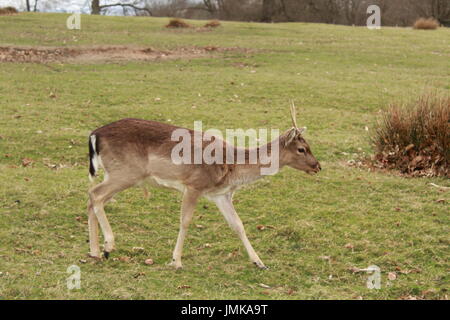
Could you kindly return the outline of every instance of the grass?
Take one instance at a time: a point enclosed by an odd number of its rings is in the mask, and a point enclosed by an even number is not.
[[[210,32],[165,29],[168,18],[82,16],[81,31],[65,29],[65,14],[30,14],[0,17],[1,45],[43,46],[134,45],[168,49],[187,45],[254,48],[254,53],[229,51],[222,57],[164,61],[67,64],[60,63],[40,64],[0,63],[0,299],[351,299],[448,298],[448,248],[449,242],[448,193],[428,184],[450,186],[445,178],[405,178],[392,174],[349,168],[346,161],[372,152],[369,137],[379,111],[392,101],[409,100],[427,88],[449,93],[449,29],[441,28],[430,34],[404,28],[385,28],[376,31],[363,28],[301,23],[273,24],[222,22],[222,27]],[[86,206],[88,183],[87,134],[96,127],[124,117],[138,117],[192,127],[194,120],[203,120],[204,128],[289,128],[289,99],[294,99],[299,109],[299,125],[309,126],[306,136],[324,169],[318,176],[312,176],[287,168],[274,177],[268,177],[236,193],[236,205],[254,247],[269,270],[259,271],[248,261],[244,248],[212,204],[203,199],[199,205],[185,244],[183,270],[177,272],[164,264],[170,261],[178,230],[180,193],[155,188],[149,201],[143,199],[141,190],[131,189],[119,194],[106,210],[116,236],[117,249],[110,260],[97,262],[88,259]],[[365,268],[373,264],[381,267],[381,290],[366,289],[367,274],[350,272],[351,268]],[[81,267],[81,290],[66,289],[67,268],[74,264]],[[388,280],[389,271],[397,274],[396,280]],[[143,264],[148,257],[154,260],[153,266]],[[34,162],[23,167],[24,157]],[[201,26],[203,21],[189,21],[192,25]],[[261,231],[257,225],[274,226]],[[135,251],[132,247],[143,247],[145,251]]]

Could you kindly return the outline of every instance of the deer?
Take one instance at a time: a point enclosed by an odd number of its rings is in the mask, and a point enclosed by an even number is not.
[[[182,268],[182,255],[183,245],[198,201],[202,196],[215,203],[228,224],[241,240],[251,261],[259,268],[266,269],[265,265],[255,251],[247,237],[243,224],[233,205],[233,196],[236,190],[262,177],[261,169],[268,166],[258,159],[255,163],[204,163],[196,164],[174,163],[171,152],[177,142],[172,139],[173,131],[182,128],[170,124],[147,120],[127,118],[103,126],[91,132],[88,143],[89,149],[89,178],[93,180],[101,168],[104,172],[104,180],[91,188],[88,193],[89,256],[98,259],[102,259],[99,243],[99,224],[104,238],[103,256],[106,260],[115,248],[115,241],[111,226],[105,214],[104,206],[117,193],[134,186],[144,186],[148,185],[174,189],[182,193],[182,199],[179,232],[170,265],[178,269]],[[318,173],[321,169],[320,164],[314,156],[309,145],[303,137],[306,127],[297,127],[295,106],[292,102],[291,109],[292,127],[264,146],[270,152],[278,151],[279,162],[277,171],[286,166],[311,174]],[[222,140],[224,147],[234,152],[239,149]],[[252,149],[244,147],[243,151],[247,160]],[[191,135],[196,134],[194,130],[183,128]]]

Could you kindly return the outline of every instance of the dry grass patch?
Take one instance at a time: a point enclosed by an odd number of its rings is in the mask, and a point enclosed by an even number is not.
[[[166,26],[166,28],[191,28],[192,26],[184,21],[183,19],[175,18],[173,20],[172,18]]]
[[[398,170],[402,173],[414,176],[439,176],[450,177],[450,96],[440,96],[436,93],[427,93],[411,104],[392,104],[382,115],[372,139],[376,153],[374,159],[376,167]]]
[[[0,8],[0,15],[8,15],[17,14],[18,12],[19,11],[15,8],[11,6],[7,6],[9,7]]]
[[[434,30],[438,28],[440,24],[439,23],[436,19],[432,18],[418,18],[420,19],[416,20],[413,26],[414,29],[429,30]]]
[[[212,20],[208,22],[203,26],[206,28],[215,28],[221,26],[221,24],[219,20]]]

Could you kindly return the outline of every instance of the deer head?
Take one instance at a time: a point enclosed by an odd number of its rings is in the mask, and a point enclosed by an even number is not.
[[[291,115],[293,127],[287,131],[281,136],[280,157],[283,163],[295,169],[307,172],[308,173],[316,173],[320,171],[321,167],[319,163],[312,153],[309,145],[303,137],[302,134],[306,131],[306,127],[298,128],[296,118],[296,109],[293,101],[291,107]]]

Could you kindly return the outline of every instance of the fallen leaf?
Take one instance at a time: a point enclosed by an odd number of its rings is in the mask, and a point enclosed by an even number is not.
[[[153,265],[154,263],[153,259],[149,258],[147,259],[143,262],[147,265]]]
[[[422,296],[426,296],[430,294],[436,293],[436,290],[434,289],[430,289],[422,291]]]
[[[257,227],[256,228],[261,231],[265,229],[265,226],[261,225],[257,225]]]
[[[26,167],[32,164],[33,162],[33,160],[29,158],[23,158],[22,161],[22,166],[25,167]]]
[[[121,261],[124,262],[128,262],[130,261],[130,257],[126,256],[122,256],[118,258],[120,262]]]
[[[135,278],[137,278],[141,276],[145,276],[145,272],[140,272],[132,276]]]
[[[361,271],[361,269],[353,266],[353,267],[348,268],[348,270],[354,273],[357,273]]]
[[[388,275],[388,279],[392,281],[396,280],[397,276],[398,275],[394,272],[389,272]]]
[[[261,283],[260,282],[259,286],[266,289],[270,289],[271,287],[265,284]]]
[[[187,285],[181,285],[176,288],[178,289],[187,289],[192,287],[188,285]]]
[[[414,146],[414,144],[410,144],[405,148],[405,152],[406,152],[413,148]]]
[[[349,243],[347,243],[344,247],[348,249],[353,249],[354,248],[353,244]]]

